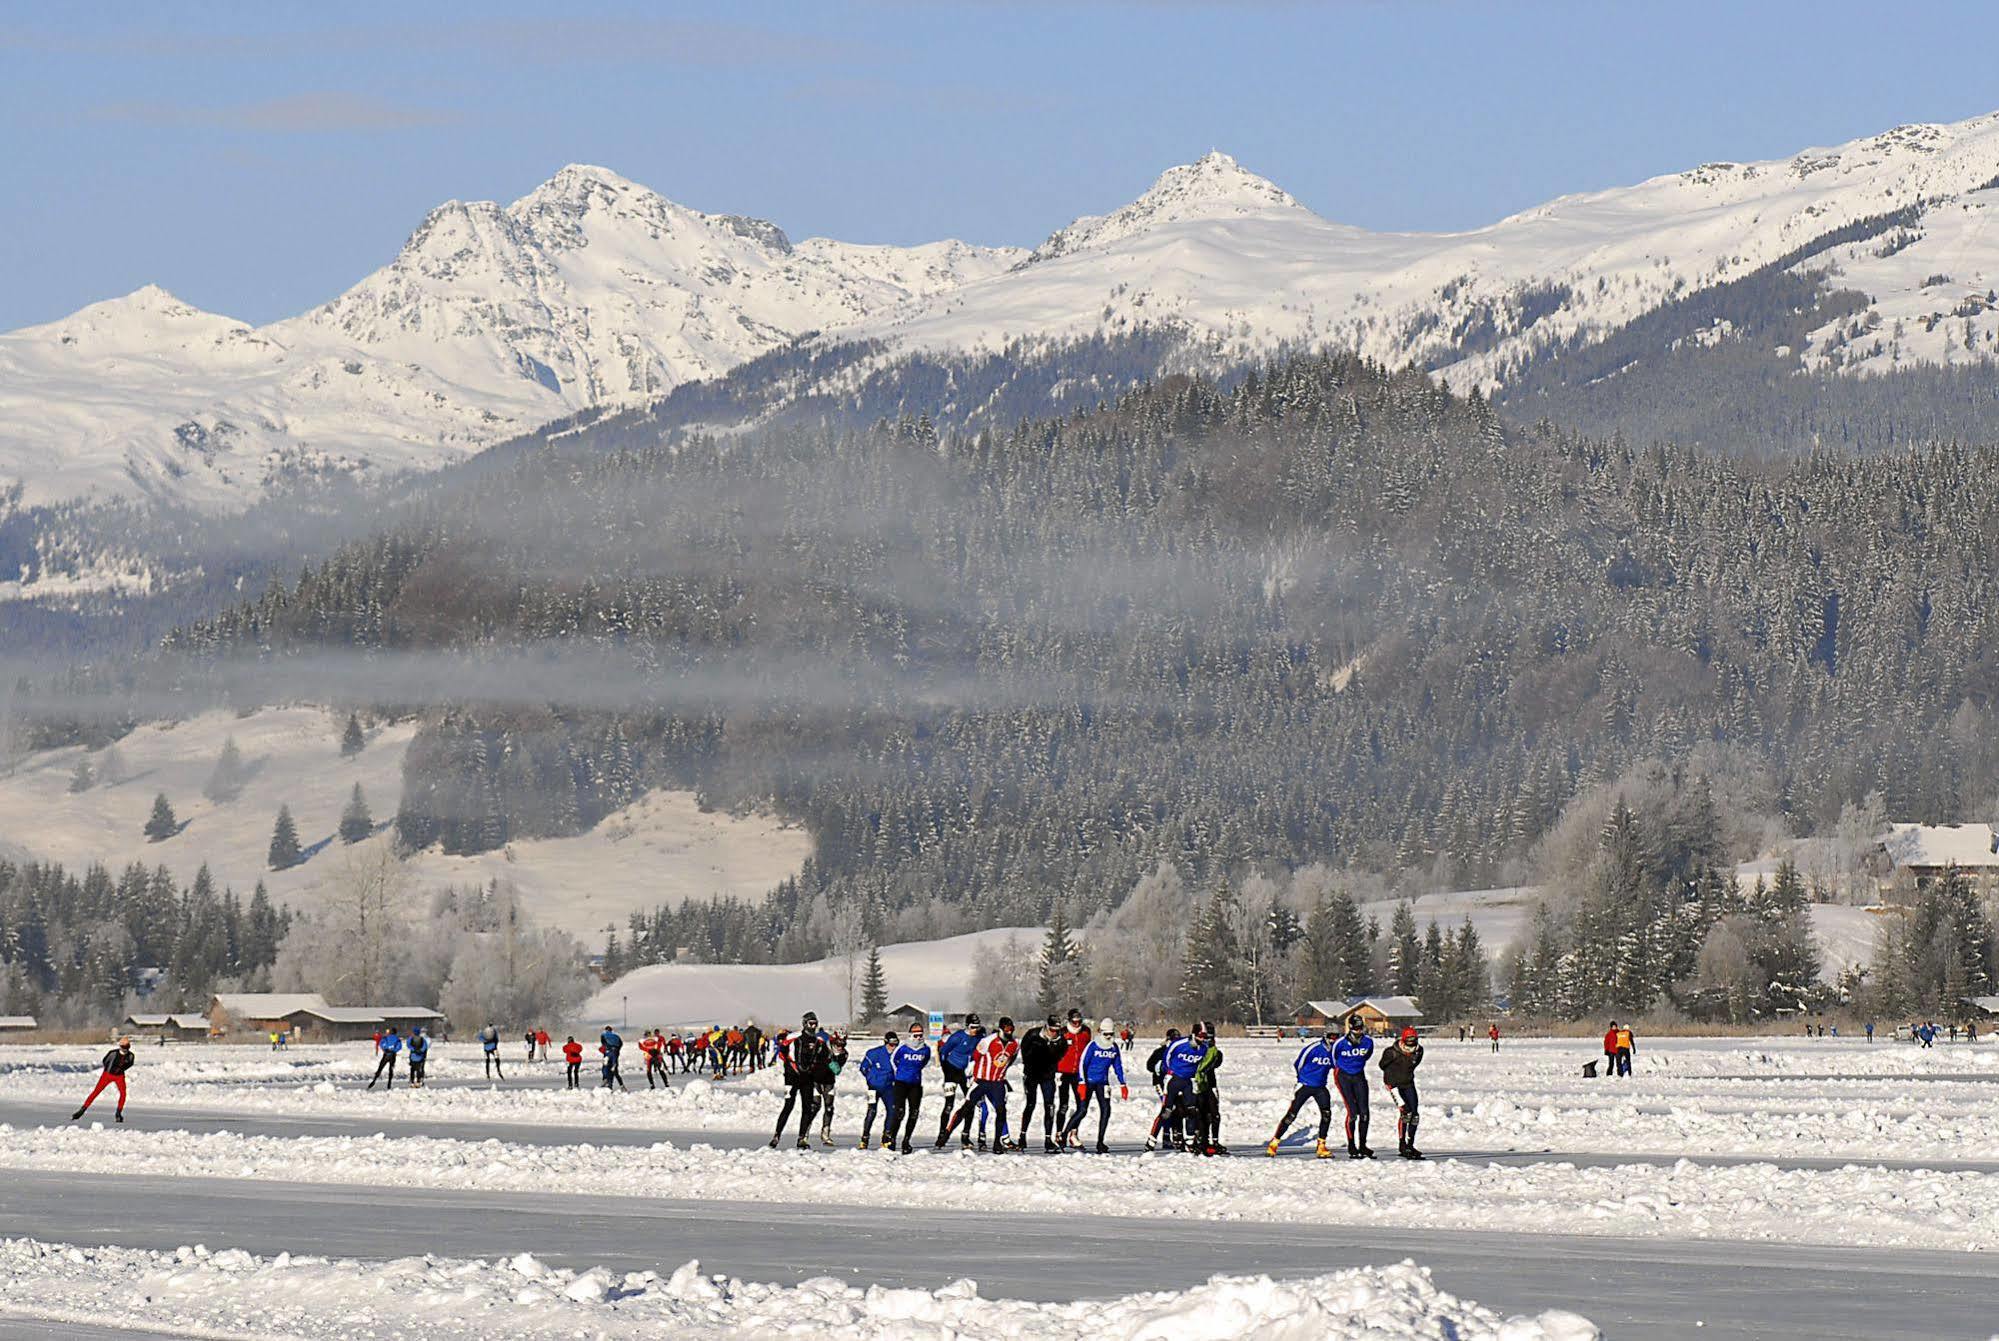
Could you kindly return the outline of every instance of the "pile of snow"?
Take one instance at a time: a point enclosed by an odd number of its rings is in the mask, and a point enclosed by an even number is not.
[[[1464,1341],[1588,1341],[1600,1334],[1586,1319],[1562,1310],[1508,1319],[1437,1289],[1427,1271],[1412,1263],[1350,1270],[1296,1280],[1218,1276],[1191,1289],[1058,1304],[984,1298],[970,1279],[932,1290],[855,1287],[828,1277],[789,1287],[704,1275],[693,1261],[668,1275],[548,1266],[528,1252],[492,1261],[424,1257],[375,1262],[183,1247],[172,1253],[0,1240],[0,1313],[18,1318],[97,1325],[120,1315],[145,1328],[233,1335],[278,1333],[304,1339],[418,1335],[433,1338],[623,1338],[627,1337],[740,1338],[803,1334],[860,1341],[870,1338],[953,1337],[968,1341],[1164,1337],[1196,1341],[1254,1335],[1277,1341],[1391,1341],[1449,1336]]]
[[[593,1021],[630,1019],[635,1025],[667,1027],[751,1021],[793,1023],[809,1008],[829,1023],[850,1019],[850,978],[856,1005],[867,956],[863,953],[794,965],[669,964],[640,968],[604,988],[583,1007],[582,1018]],[[952,1013],[969,1009],[974,960],[982,947],[1021,960],[1038,954],[1044,928],[997,928],[938,940],[882,946],[880,953],[891,1008],[904,1003]]]
[[[379,727],[357,757],[341,758],[338,741],[346,717],[313,707],[291,707],[238,716],[225,710],[141,726],[118,743],[126,780],[71,794],[68,788],[79,757],[101,773],[105,752],[69,747],[34,753],[0,776],[0,848],[81,870],[91,863],[165,865],[184,883],[205,863],[218,883],[246,897],[260,879],[274,897],[306,908],[351,856],[391,845],[387,825],[400,805],[403,760],[416,728],[409,722]],[[496,878],[512,886],[536,920],[569,931],[589,946],[602,946],[606,925],[623,925],[631,913],[710,894],[756,899],[800,869],[811,848],[805,832],[769,817],[703,812],[691,792],[649,792],[578,837],[518,841],[498,851],[463,858],[428,849],[406,862],[418,897],[439,885],[473,886]],[[225,741],[233,737],[252,775],[236,799],[213,802],[202,795]],[[290,806],[307,858],[286,871],[268,869],[268,850],[279,805]],[[357,782],[381,831],[352,849],[336,837],[340,817]],[[156,794],[166,794],[183,828],[175,837],[151,843],[142,834]]]

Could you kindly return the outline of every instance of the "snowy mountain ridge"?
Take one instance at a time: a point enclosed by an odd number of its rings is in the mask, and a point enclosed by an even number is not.
[[[165,499],[218,510],[246,505],[290,476],[432,469],[579,409],[648,400],[683,382],[715,376],[806,331],[828,330],[1004,269],[1026,252],[947,241],[914,247],[856,245],[816,238],[794,244],[777,225],[743,216],[706,214],[674,203],[603,168],[571,165],[513,204],[450,201],[431,211],[391,263],[322,307],[262,328],[196,309],[154,285],[0,339],[0,498],[11,479],[28,505],[83,497]]]
[[[1219,151],[1167,171],[1129,205],[1060,227],[1033,250],[943,242],[906,248],[791,239],[773,222],[686,208],[605,168],[572,164],[512,204],[452,201],[431,210],[393,261],[321,307],[262,328],[196,309],[153,285],[47,324],[0,335],[0,499],[28,505],[82,498],[164,499],[222,512],[297,478],[431,469],[584,408],[645,403],[688,381],[710,379],[811,331],[824,341],[879,339],[888,351],[1001,351],[1016,338],[1057,341],[1166,328],[1186,332],[1219,364],[1296,346],[1346,346],[1387,364],[1430,367],[1458,388],[1502,386],[1548,352],[1595,343],[1666,305],[1781,265],[1857,294],[1791,353],[1804,367],[1866,372],[1990,357],[1999,330],[1999,113],[1951,125],[1916,125],[1767,163],[1715,163],[1612,190],[1565,196],[1472,231],[1452,234],[1379,233],[1329,221]],[[1673,338],[1710,344],[1744,336],[1719,319]]]

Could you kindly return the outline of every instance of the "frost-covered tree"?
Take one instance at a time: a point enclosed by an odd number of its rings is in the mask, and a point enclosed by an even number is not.
[[[274,870],[285,870],[297,865],[303,855],[295,822],[287,804],[282,804],[275,820],[273,834],[268,851],[268,866]]]
[[[355,782],[339,822],[338,833],[343,843],[352,844],[365,840],[374,833],[374,822],[360,783]]]
[[[164,793],[158,793],[155,798],[149,817],[143,829],[143,834],[149,842],[161,842],[179,833],[179,825],[173,809]]]

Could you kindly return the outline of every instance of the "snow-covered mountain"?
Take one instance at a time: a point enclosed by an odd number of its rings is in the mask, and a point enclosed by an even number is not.
[[[602,168],[570,166],[514,204],[448,202],[428,215],[393,262],[323,307],[260,329],[197,309],[152,286],[49,324],[0,335],[0,486],[18,480],[29,504],[81,497],[166,497],[216,509],[242,505],[291,475],[433,468],[579,408],[649,399],[684,381],[714,376],[805,331],[833,329],[1004,269],[1026,253],[944,242],[909,248],[791,240],[768,221],[691,211]]]
[[[929,351],[997,350],[1019,337],[1055,340],[1165,328],[1183,329],[1217,363],[1291,346],[1343,345],[1385,362],[1436,368],[1458,387],[1503,385],[1542,353],[1601,340],[1664,306],[1778,265],[1827,272],[1830,285],[1853,292],[1792,352],[1803,366],[1863,371],[1990,356],[1999,322],[1999,114],[1949,126],[1916,126],[1770,163],[1714,163],[1624,188],[1562,198],[1481,229],[1457,234],[1376,233],[1326,220],[1220,152],[1168,171],[1136,202],[1062,227],[1033,251],[947,242],[909,248],[791,240],[771,222],[687,209],[599,167],[569,167],[512,205],[452,202],[432,211],[393,262],[321,308],[261,329],[197,310],[154,287],[0,339],[0,508],[16,480],[30,503],[81,497],[169,497],[219,509],[244,503],[290,476],[435,467],[580,408],[643,402],[687,381],[714,377],[805,332]],[[1713,343],[1744,336],[1720,315],[1668,338]]]
[[[1007,272],[858,325],[851,334],[885,337],[925,349],[997,348],[1018,336],[1069,337],[1175,323],[1212,342],[1223,358],[1289,344],[1344,346],[1396,366],[1413,363],[1439,370],[1456,386],[1501,384],[1525,359],[1564,342],[1596,339],[1669,302],[1807,251],[1795,265],[1829,271],[1832,284],[1866,294],[1865,308],[1812,333],[1804,364],[1876,372],[1910,361],[1946,362],[1993,353],[1999,245],[1999,114],[1948,126],[1918,125],[1771,163],[1714,163],[1624,188],[1561,198],[1476,231],[1452,234],[1375,233],[1327,221],[1220,153],[1166,172],[1142,198],[1108,216],[1078,219]]]

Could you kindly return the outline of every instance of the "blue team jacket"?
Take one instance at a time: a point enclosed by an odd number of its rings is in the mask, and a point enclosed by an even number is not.
[[[408,1051],[412,1060],[422,1059],[426,1057],[429,1041],[425,1035],[418,1033],[409,1037],[407,1044]]]
[[[892,1077],[895,1082],[910,1084],[920,1084],[923,1078],[923,1071],[930,1061],[932,1050],[929,1045],[916,1046],[906,1042],[898,1046],[892,1056]]]
[[[1115,1070],[1120,1086],[1126,1083],[1122,1062],[1122,1051],[1116,1044],[1093,1041],[1082,1054],[1080,1070],[1082,1079],[1088,1083],[1106,1083],[1111,1072]]]
[[[395,1034],[389,1034],[383,1036],[379,1043],[379,1047],[382,1052],[388,1054],[394,1054],[400,1051],[403,1045],[401,1037]]]
[[[968,1068],[977,1042],[967,1029],[960,1029],[948,1035],[937,1048],[939,1063],[961,1071]]]
[[[615,1057],[622,1050],[623,1040],[617,1033],[607,1028],[600,1037],[600,1044],[607,1056]]]
[[[1207,1044],[1188,1038],[1181,1038],[1169,1046],[1163,1059],[1164,1068],[1169,1076],[1191,1079],[1207,1051]]]
[[[1300,1053],[1293,1066],[1300,1086],[1323,1088],[1327,1083],[1329,1074],[1335,1065],[1334,1049],[1321,1039],[1308,1044]],[[1364,1053],[1362,1060],[1364,1066],[1365,1058]]]
[[[1333,1060],[1339,1071],[1346,1074],[1355,1075],[1363,1073],[1369,1058],[1374,1050],[1374,1040],[1364,1034],[1358,1041],[1348,1036],[1342,1036],[1335,1044],[1332,1050]]]
[[[872,1090],[881,1091],[889,1088],[893,1074],[893,1059],[891,1051],[886,1044],[880,1044],[865,1053],[858,1068],[865,1084]]]

